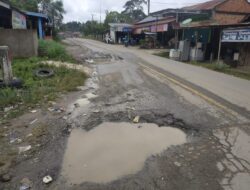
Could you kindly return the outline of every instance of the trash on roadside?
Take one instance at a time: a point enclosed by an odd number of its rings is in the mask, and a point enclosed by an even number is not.
[[[32,188],[32,182],[27,178],[23,178],[20,182],[21,186],[20,186],[19,190],[27,190]]]
[[[85,62],[90,63],[94,63],[94,60],[92,59],[86,59]]]
[[[29,151],[31,149],[31,145],[26,146],[17,148],[19,149],[19,154],[21,154],[21,153]]]
[[[12,106],[4,108],[4,112],[8,112],[12,110],[13,109],[15,108]]]
[[[27,135],[26,138],[32,137],[34,135],[31,133]]]
[[[65,109],[61,107],[51,107],[47,109],[49,110],[48,111],[52,112],[59,113],[65,112]]]
[[[139,123],[140,117],[141,116],[137,116],[133,119],[133,123]]]
[[[75,108],[79,108],[80,107],[79,103],[76,103],[74,104]]]
[[[54,108],[54,112],[60,113],[65,112],[65,109],[61,107],[57,108]]]
[[[95,70],[92,74],[93,77],[97,76],[98,74]]]
[[[93,93],[89,93],[85,94],[86,98],[89,99],[93,99],[97,97],[97,95]]]
[[[126,109],[135,111],[135,108],[133,107],[126,107]]]
[[[11,181],[11,176],[9,174],[5,174],[3,175],[2,175],[0,179],[1,179],[2,182],[7,182]]]
[[[34,119],[34,120],[30,122],[30,125],[32,125],[38,121],[38,119]]]
[[[176,167],[181,167],[181,163],[177,162],[174,162],[174,165],[178,166]]]
[[[56,105],[56,102],[52,101],[47,102],[51,105]]]
[[[16,143],[14,142],[21,143],[22,141],[22,139],[18,138],[14,138],[16,139],[12,139],[10,140],[10,144]]]
[[[91,113],[100,113],[100,110],[95,110]]]
[[[53,112],[54,110],[54,108],[48,108],[48,111]]]
[[[32,110],[29,112],[34,113],[38,112],[36,111],[38,110]]]
[[[52,182],[53,180],[51,176],[46,176],[43,178],[43,182],[46,184],[48,184]]]

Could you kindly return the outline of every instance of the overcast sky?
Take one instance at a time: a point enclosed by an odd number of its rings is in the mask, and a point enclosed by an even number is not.
[[[64,7],[67,13],[64,16],[64,22],[74,21],[85,22],[92,19],[92,13],[94,16],[94,20],[100,20],[100,11],[102,14],[102,21],[105,17],[105,12],[106,10],[113,11],[117,11],[119,12],[123,10],[123,6],[127,0],[72,0],[63,0],[64,4]],[[193,5],[193,4],[207,1],[209,0],[155,0],[151,0],[151,12],[152,12],[168,8],[179,8],[185,6]],[[147,11],[146,6],[145,8],[145,14]]]

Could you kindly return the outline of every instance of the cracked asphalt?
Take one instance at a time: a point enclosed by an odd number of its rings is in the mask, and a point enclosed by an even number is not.
[[[241,109],[232,102],[225,100],[217,94],[212,95],[205,90],[200,88],[181,77],[174,77],[158,67],[150,66],[152,57],[143,50],[138,50],[132,47],[126,48],[121,46],[109,45],[97,41],[76,38],[64,40],[68,50],[81,64],[88,68],[90,77],[84,86],[79,87],[79,91],[66,96],[58,104],[66,107],[66,112],[54,119],[54,123],[61,124],[52,133],[51,142],[44,146],[37,157],[39,161],[30,165],[30,159],[26,160],[13,169],[16,174],[13,184],[9,189],[19,187],[18,182],[27,175],[33,183],[33,189],[70,190],[121,190],[143,190],[184,190],[249,190],[250,184],[250,124],[247,110]],[[147,157],[143,166],[138,172],[120,177],[106,183],[101,183],[84,181],[78,184],[71,183],[63,173],[64,156],[68,147],[67,142],[71,133],[76,127],[87,131],[86,135],[105,122],[131,123],[136,116],[140,116],[139,123],[152,123],[162,127],[167,126],[180,129],[187,135],[186,143],[179,145],[171,146],[160,153]],[[40,177],[49,173],[54,179],[52,183],[48,185],[43,184]],[[199,96],[196,91],[204,94],[219,104],[210,103],[204,96]],[[135,154],[127,155],[129,163],[134,161]],[[183,85],[179,85],[173,81],[177,81]],[[144,63],[150,69],[143,67]]]
[[[185,131],[188,135],[188,142],[180,146],[169,148],[159,155],[155,155],[147,159],[144,167],[141,171],[134,175],[126,176],[118,180],[113,181],[107,184],[98,184],[86,182],[77,187],[72,185],[71,189],[193,189],[220,189],[245,190],[249,189],[250,183],[250,154],[249,119],[239,112],[232,115],[189,91],[140,66],[140,64],[146,63],[147,57],[142,57],[136,52],[131,54],[131,49],[127,50],[123,47],[119,46],[112,46],[91,40],[71,39],[66,43],[76,46],[89,49],[93,52],[101,52],[102,55],[111,55],[112,59],[107,62],[100,62],[95,60],[95,57],[90,57],[95,63],[91,65],[99,78],[98,82],[99,88],[96,92],[99,97],[93,100],[91,109],[98,110],[98,113],[93,114],[89,117],[78,117],[76,122],[78,126],[88,130],[105,121],[127,122],[137,115],[141,115],[141,122],[157,123],[159,126],[166,125],[176,127]],[[95,122],[92,121],[95,116]],[[223,104],[223,100],[219,103]]]

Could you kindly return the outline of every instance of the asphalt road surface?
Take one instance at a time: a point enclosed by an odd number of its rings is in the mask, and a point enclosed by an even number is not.
[[[72,38],[64,41],[68,51],[82,65],[74,68],[88,71],[89,79],[78,91],[65,95],[54,104],[59,107],[65,107],[65,112],[52,114],[48,111],[38,110],[37,114],[30,113],[12,121],[12,125],[30,126],[29,122],[37,118],[38,122],[45,123],[49,128],[48,134],[41,136],[39,151],[31,153],[24,157],[20,156],[18,164],[12,170],[12,182],[6,185],[7,189],[19,189],[21,180],[25,177],[30,179],[33,189],[38,190],[50,189],[55,190],[176,190],[249,190],[250,184],[250,85],[248,81],[190,65],[151,55],[148,51],[130,47],[126,48],[120,45],[110,45],[91,40]],[[54,179],[51,183],[46,185],[42,181],[42,177],[49,175]]]
[[[64,171],[59,181],[61,185],[57,184],[60,188],[85,189],[186,189],[192,190],[197,189],[219,189],[248,190],[250,185],[250,139],[249,135],[250,85],[249,81],[237,78],[198,67],[151,55],[146,51],[130,47],[126,48],[118,45],[108,45],[97,41],[82,39],[68,39],[66,41],[73,55],[93,69],[94,80],[99,87],[94,90],[97,97],[93,99],[88,111],[94,110],[92,115],[87,119],[76,112],[75,117],[71,120],[74,125],[94,132],[102,122],[131,122],[135,116],[140,116],[139,123],[152,123],[161,127],[168,126],[180,129],[187,135],[185,143],[173,146],[146,158],[141,168],[136,171],[117,176],[101,183],[103,173],[107,176],[114,170],[120,169],[116,156],[122,153],[117,150],[112,152],[114,163],[105,170],[100,167],[99,175],[95,174],[97,167],[85,169],[92,175],[89,181],[80,175],[70,176],[70,172]],[[128,148],[136,151],[126,153],[126,147],[124,149],[127,160],[126,164],[132,164],[143,150],[136,150],[136,145]],[[107,166],[105,156],[98,161]],[[125,139],[133,141],[133,135],[129,134]],[[80,113],[86,112],[86,108],[82,108]],[[157,143],[154,140],[151,144]],[[149,146],[145,141],[145,146]],[[117,146],[121,145],[117,141]]]

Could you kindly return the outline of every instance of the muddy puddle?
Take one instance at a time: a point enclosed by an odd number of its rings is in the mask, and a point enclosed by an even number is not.
[[[155,124],[141,124],[119,123],[103,123],[92,130],[87,132],[87,131],[80,129],[74,129],[69,137],[66,151],[64,157],[62,175],[68,182],[70,184],[80,184],[85,182],[106,183],[120,178],[127,175],[136,173],[142,169],[147,158],[162,152],[172,145],[180,145],[186,143],[186,134],[182,131],[178,129],[169,127],[159,127]]]

